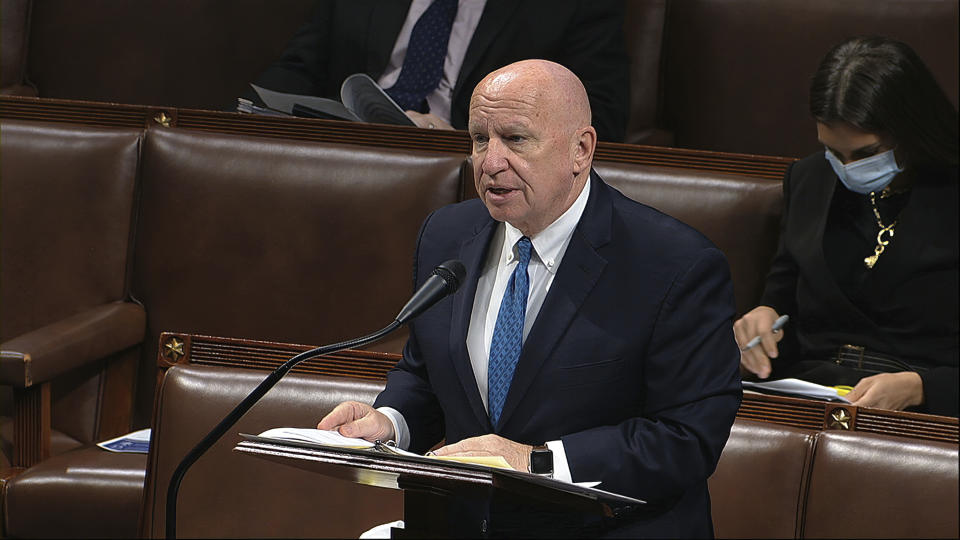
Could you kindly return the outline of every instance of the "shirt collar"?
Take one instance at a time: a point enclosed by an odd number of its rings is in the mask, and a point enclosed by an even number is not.
[[[549,272],[555,273],[559,265],[560,260],[586,207],[591,185],[591,179],[589,176],[579,195],[570,208],[542,231],[531,238],[534,252]],[[505,222],[503,250],[502,257],[508,262],[512,261],[515,243],[524,235],[520,230]]]

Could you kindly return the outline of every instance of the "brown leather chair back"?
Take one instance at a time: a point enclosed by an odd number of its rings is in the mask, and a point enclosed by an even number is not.
[[[839,431],[825,431],[819,435],[814,456],[814,467],[810,478],[802,536],[812,538],[956,538],[960,532],[960,519],[958,515],[958,446],[953,443],[927,441],[866,433],[851,433]]]
[[[391,322],[412,292],[413,253],[419,228],[430,211],[458,200],[463,156],[457,155],[224,135],[176,129],[148,129],[143,155],[141,209],[137,232],[133,292],[149,312],[146,343],[140,370],[137,425],[146,424],[152,403],[157,343],[160,332],[169,331],[302,343],[331,343],[373,332]],[[405,336],[400,332],[375,348],[399,353]]]
[[[761,296],[768,267],[776,248],[782,202],[781,182],[754,178],[683,169],[602,162],[595,162],[594,166],[605,181],[633,199],[653,207],[684,222],[698,230],[715,243],[726,255],[732,273],[737,310],[742,314],[756,306]]]
[[[809,116],[808,97],[810,80],[825,52],[847,37],[866,34],[885,35],[908,43],[925,60],[956,107],[958,98],[958,3],[954,0],[736,0],[683,0],[669,2],[664,48],[663,127],[674,131],[676,146],[698,149],[798,157],[823,149],[817,142],[814,123]]]
[[[0,342],[98,305],[124,299],[126,270],[141,131],[130,129],[104,129],[71,125],[5,120],[0,126],[2,150],[0,194],[4,209],[0,217],[0,256],[3,262],[0,272]]]
[[[667,0],[630,0],[625,3],[624,26],[625,45],[630,59],[630,108],[626,136],[624,142],[634,144],[648,144],[672,146],[672,137],[658,129],[661,82],[661,68],[662,48],[667,12]]]
[[[0,11],[2,15],[0,31],[0,50],[3,54],[0,58],[0,94],[26,95],[35,96],[37,91],[26,83],[26,75],[27,55],[30,31],[31,0],[3,0],[0,4]]]
[[[339,377],[324,377],[291,373],[281,381],[187,472],[181,485],[177,513],[177,536],[188,538],[324,537],[354,538],[371,526],[403,518],[401,492],[364,486],[232,452],[239,439],[238,433],[257,434],[274,427],[315,427],[317,422],[341,401],[349,399],[372,403],[384,383]],[[145,538],[165,536],[165,505],[169,479],[184,455],[265,378],[265,372],[243,369],[202,366],[176,366],[167,371],[157,398],[158,415],[154,427],[141,532]]]
[[[315,0],[236,0],[224,3],[219,0],[169,0],[161,2],[131,2],[124,0],[102,0],[95,9],[82,9],[71,2],[37,2],[33,9],[33,25],[29,61],[30,75],[41,91],[41,96],[218,110],[236,105],[236,98],[264,68],[279,57],[285,44],[308,18]]]
[[[734,424],[715,471],[708,481],[715,535],[719,538],[790,538],[799,537],[802,511],[812,460],[816,431],[749,420],[737,419]]]
[[[141,130],[110,129],[6,120],[0,126],[0,199],[2,206],[0,217],[0,342],[8,340],[100,305],[124,300]],[[99,387],[103,373],[97,368],[84,369],[57,380],[51,389],[52,419],[51,453],[56,454],[79,443],[96,439]]]

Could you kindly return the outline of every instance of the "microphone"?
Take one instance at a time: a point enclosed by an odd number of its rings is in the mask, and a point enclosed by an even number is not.
[[[186,472],[202,455],[284,376],[294,367],[305,360],[374,342],[394,331],[405,323],[431,307],[443,298],[456,292],[466,275],[465,266],[459,260],[449,260],[436,267],[426,281],[414,294],[397,316],[394,321],[384,328],[367,336],[320,347],[303,352],[291,358],[272,372],[187,454],[179,464],[172,476],[167,490],[165,532],[167,538],[176,538],[176,510],[179,487]]]
[[[396,317],[396,322],[402,324],[411,319],[416,317],[441,299],[457,290],[466,275],[466,270],[463,264],[458,260],[449,260],[436,267],[422,286],[418,289]]]

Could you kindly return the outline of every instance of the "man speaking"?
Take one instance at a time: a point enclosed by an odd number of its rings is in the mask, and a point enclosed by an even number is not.
[[[707,480],[714,470],[740,403],[739,351],[731,328],[734,314],[732,285],[725,257],[711,242],[685,224],[628,198],[606,184],[591,167],[597,138],[585,89],[573,73],[552,61],[526,60],[491,73],[477,85],[470,102],[469,121],[475,182],[480,198],[439,209],[426,219],[417,242],[415,273],[418,286],[438,264],[449,259],[462,259],[469,275],[457,294],[442,301],[412,324],[405,351],[373,406],[345,401],[319,422],[319,429],[337,429],[346,436],[396,441],[400,447],[422,453],[444,440],[438,455],[500,455],[518,470],[529,470],[531,453],[552,453],[554,478],[577,482],[600,481],[599,488],[648,501],[644,508],[613,518],[554,516],[543,520],[544,526],[562,524],[568,534],[674,537],[713,536]],[[486,520],[503,535],[514,523],[538,519],[520,505],[514,508],[466,508],[463,520]]]

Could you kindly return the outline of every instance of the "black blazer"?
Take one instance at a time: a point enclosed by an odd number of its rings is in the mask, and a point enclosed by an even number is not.
[[[470,96],[477,83],[490,72],[518,60],[536,58],[557,61],[578,75],[586,87],[593,112],[593,124],[602,140],[620,142],[624,139],[629,107],[629,84],[628,63],[623,36],[623,2],[616,0],[585,0],[556,2],[552,0],[488,0],[467,52],[452,95],[451,122],[455,129],[466,129]],[[288,44],[279,61],[268,67],[254,82],[260,86],[281,91],[320,96],[339,100],[340,85],[347,76],[363,71],[376,80],[384,71],[409,8],[410,0],[326,0],[318,3],[313,17]]]
[[[713,536],[706,480],[713,472],[740,403],[739,352],[731,331],[734,308],[731,279],[724,255],[700,233],[672,218],[629,199],[604,183],[594,171],[590,196],[547,297],[523,347],[497,430],[492,426],[484,408],[467,351],[466,338],[479,275],[497,225],[478,198],[443,208],[430,215],[419,236],[416,260],[416,283],[421,284],[437,264],[454,257],[463,261],[469,275],[459,291],[414,321],[404,354],[375,404],[399,409],[409,424],[412,450],[422,452],[444,438],[449,443],[492,432],[527,445],[561,439],[575,479],[603,481],[599,488],[651,501],[647,512],[624,524],[631,535],[659,537]]]
[[[854,305],[835,280],[824,257],[823,240],[827,232],[828,214],[835,191],[844,189],[823,155],[819,152],[792,165],[783,181],[784,203],[779,249],[770,271],[761,303],[792,316],[784,337],[782,357],[774,361],[774,377],[789,371],[797,361],[824,358],[833,350],[845,344],[854,344],[901,359],[910,364],[930,369],[922,374],[927,412],[957,416],[958,381],[958,169],[937,173],[920,174],[905,208],[900,213],[894,237],[863,285],[868,305]],[[872,255],[873,245],[863,247],[863,256]]]

